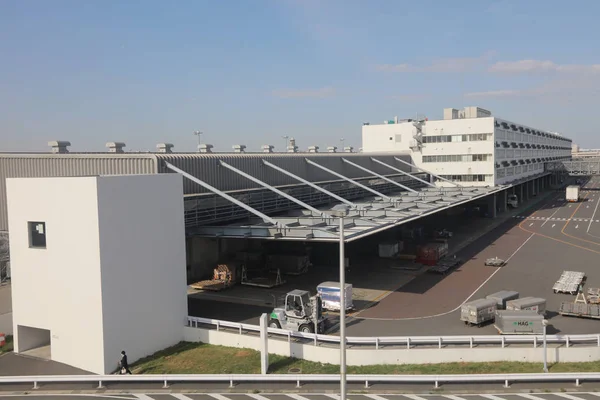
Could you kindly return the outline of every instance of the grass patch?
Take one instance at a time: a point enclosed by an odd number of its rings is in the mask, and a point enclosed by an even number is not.
[[[202,343],[192,343],[182,342],[172,347],[164,350],[136,362],[132,367],[133,373],[150,374],[260,374],[260,353],[254,350],[215,346]],[[410,365],[347,366],[347,374],[471,374],[494,373],[542,373],[543,363],[497,362],[487,363],[454,363]],[[269,358],[270,363],[269,372],[275,374],[288,374],[290,369],[299,369],[302,374],[334,374],[339,373],[339,366],[331,364],[324,364],[289,358],[271,354]],[[596,372],[600,370],[600,362],[586,362],[584,363],[559,363],[549,365],[549,372]]]
[[[0,347],[0,354],[1,354],[14,351],[13,350],[13,336],[11,335],[7,335],[5,339],[6,339],[6,343],[4,346]]]

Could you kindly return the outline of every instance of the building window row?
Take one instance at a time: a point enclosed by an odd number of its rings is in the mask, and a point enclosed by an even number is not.
[[[511,131],[525,133],[536,136],[547,137],[558,141],[562,141],[571,143],[572,141],[569,139],[562,137],[558,135],[517,125],[513,123],[510,123],[505,121],[501,121],[495,120],[495,128],[502,128],[508,131]]]
[[[467,175],[440,175],[441,177],[452,181],[465,182],[489,182],[493,181],[493,175],[481,174],[471,175],[465,174]]]
[[[423,156],[423,163],[440,162],[462,162],[485,161],[492,160],[492,154],[469,154],[467,155],[443,155],[427,156]]]
[[[423,136],[423,143],[439,143],[458,142],[479,141],[483,141],[492,140],[493,134],[489,133],[482,133],[478,134],[472,134],[450,135],[441,135]]]

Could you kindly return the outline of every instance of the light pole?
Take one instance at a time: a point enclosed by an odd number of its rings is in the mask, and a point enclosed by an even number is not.
[[[344,151],[344,146],[345,138],[342,138],[340,139],[342,151]]]
[[[196,131],[195,130],[194,135],[196,135],[198,139],[197,151],[200,152],[201,139],[201,135],[204,133],[200,131]]]
[[[333,207],[333,215],[339,217],[339,257],[340,291],[340,400],[346,400],[346,339],[345,330],[346,326],[345,321],[346,314],[345,289],[345,248],[344,225],[344,217],[348,214],[349,206],[344,204],[340,204]]]
[[[281,137],[285,140],[285,144],[283,152],[287,152],[288,142],[289,137],[290,136],[286,135]]]
[[[544,319],[542,322],[543,328],[543,352],[544,350],[543,359],[544,367],[543,369],[544,373],[548,373],[547,362],[547,339],[546,341],[547,330],[548,320]]]

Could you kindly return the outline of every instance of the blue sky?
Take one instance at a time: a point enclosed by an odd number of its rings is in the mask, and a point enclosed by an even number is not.
[[[294,136],[299,147],[340,145],[340,138],[346,138],[345,144],[359,147],[362,121],[378,122],[397,116],[427,115],[430,119],[440,118],[444,107],[482,106],[499,117],[566,134],[584,147],[600,147],[600,136],[593,121],[600,108],[600,29],[597,24],[600,2],[594,0],[565,2],[558,0],[464,0],[459,2],[386,0],[225,0],[221,1],[95,0],[0,0],[0,151],[45,150],[48,140],[70,140],[72,151],[103,151],[107,141],[125,141],[129,150],[153,150],[158,142],[174,142],[176,151],[194,151],[196,144],[195,130],[205,131],[203,142],[214,144],[216,151],[230,151],[232,144],[245,144],[252,152],[269,143],[281,149],[284,135]]]

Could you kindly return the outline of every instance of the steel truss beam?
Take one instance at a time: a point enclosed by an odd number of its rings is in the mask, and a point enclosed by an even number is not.
[[[288,171],[265,160],[261,160],[265,165],[274,169],[288,176],[301,182],[338,200],[339,201],[352,207],[356,207],[356,204],[353,203],[336,194],[333,193],[315,184]]]
[[[392,199],[389,196],[385,195],[370,188],[345,176],[327,168],[320,165],[308,159],[305,159],[306,162],[331,174],[349,182],[365,190],[370,192],[383,199],[390,200]]]
[[[292,196],[254,177],[232,166],[221,160],[220,161],[220,165],[258,184],[291,201],[306,209],[311,211],[317,215],[323,216],[325,214],[321,211],[299,200]]]
[[[268,222],[274,225],[278,225],[276,220],[257,210],[251,207],[229,195],[217,189],[203,181],[188,173],[182,170],[167,162],[165,162],[165,166],[170,169],[182,175],[188,179],[198,184],[208,190],[216,194],[237,205],[255,215],[260,218],[265,222]]]
[[[411,174],[405,171],[403,171],[397,168],[383,162],[371,156],[371,160],[384,166],[395,171],[410,177],[427,185],[436,188],[436,185],[433,184]]]
[[[401,159],[397,157],[394,157],[395,160],[412,167],[422,171],[435,177],[440,180],[447,182],[458,187],[464,186],[457,183],[441,177],[440,176],[435,174],[420,167],[418,167]]]
[[[374,172],[368,169],[350,161],[342,157],[342,161],[366,172],[381,179],[385,180],[409,192],[410,192],[418,194],[419,192],[413,189],[394,181],[391,179],[387,177],[380,174]]]

